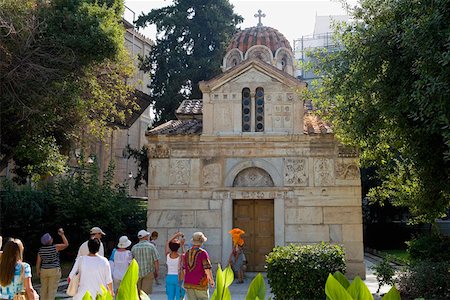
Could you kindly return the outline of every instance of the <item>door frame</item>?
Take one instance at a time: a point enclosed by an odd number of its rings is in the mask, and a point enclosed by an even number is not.
[[[235,187],[228,191],[216,192],[214,193],[213,198],[222,201],[222,266],[227,266],[229,255],[232,249],[232,242],[231,237],[228,231],[232,229],[233,223],[233,200],[255,199],[264,200],[269,200],[273,199],[274,205],[274,246],[285,246],[285,208],[284,204],[287,190],[280,188],[273,187],[269,188],[259,188],[255,189],[243,188],[237,191]]]

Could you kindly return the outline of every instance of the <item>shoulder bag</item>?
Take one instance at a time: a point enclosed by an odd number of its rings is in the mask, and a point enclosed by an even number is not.
[[[78,265],[78,269],[77,273],[72,277],[74,278],[70,278],[70,282],[67,289],[66,294],[70,296],[74,296],[77,294],[80,281],[81,268],[82,260],[82,256],[80,256],[79,259]]]

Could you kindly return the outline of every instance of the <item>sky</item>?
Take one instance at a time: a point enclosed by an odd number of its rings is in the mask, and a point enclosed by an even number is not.
[[[289,40],[292,45],[294,39],[298,39],[305,35],[313,35],[315,19],[316,16],[339,15],[345,15],[346,11],[343,8],[341,3],[335,0],[317,0],[313,1],[299,0],[272,1],[266,0],[229,0],[234,6],[234,11],[245,19],[238,27],[242,29],[258,25],[258,19],[253,16],[261,9],[262,13],[266,15],[262,20],[263,25],[275,28],[279,31]],[[163,7],[171,4],[172,0],[159,1],[161,0],[125,0],[125,5],[130,8],[125,11],[125,18],[131,22],[133,19],[133,11],[136,18],[143,13],[148,13],[151,9]],[[155,26],[151,26],[139,31],[153,40],[155,40],[156,30]],[[357,2],[355,1],[348,1],[351,3]]]

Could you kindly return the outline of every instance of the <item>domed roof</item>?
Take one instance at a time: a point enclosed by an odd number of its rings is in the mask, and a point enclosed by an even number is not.
[[[227,48],[226,51],[227,52],[235,48],[237,48],[244,53],[251,47],[255,45],[262,45],[266,46],[271,50],[273,54],[280,48],[285,47],[292,51],[289,41],[277,30],[273,28],[265,26],[255,26],[242,30],[234,35],[232,41]]]

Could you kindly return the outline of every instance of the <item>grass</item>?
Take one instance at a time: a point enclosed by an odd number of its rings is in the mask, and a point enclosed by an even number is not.
[[[380,251],[380,252],[389,256],[393,258],[394,262],[399,263],[405,265],[409,263],[409,255],[406,250],[402,249],[391,249],[389,250],[384,250]]]

